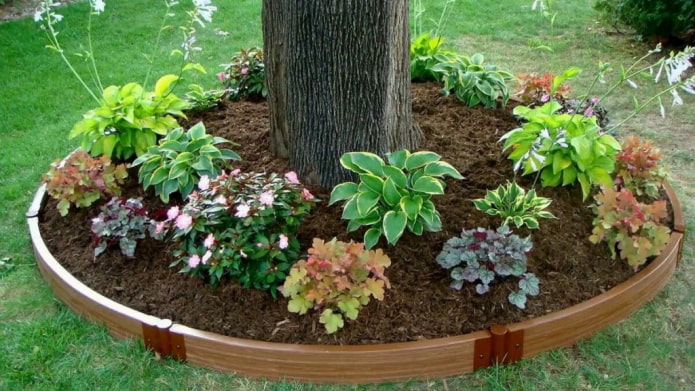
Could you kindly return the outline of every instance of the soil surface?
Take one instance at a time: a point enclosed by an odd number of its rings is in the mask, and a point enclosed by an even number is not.
[[[539,195],[552,198],[549,210],[558,218],[542,220],[538,230],[514,230],[521,236],[531,235],[534,247],[529,255],[528,267],[541,281],[539,297],[529,297],[526,310],[521,310],[508,303],[507,295],[518,286],[515,277],[493,284],[488,295],[477,295],[473,284],[465,285],[461,291],[451,290],[448,271],[441,268],[434,259],[449,238],[459,235],[462,229],[499,226],[501,220],[476,210],[470,199],[483,197],[486,191],[513,179],[511,161],[505,158],[498,138],[518,125],[510,109],[489,110],[481,107],[467,108],[451,97],[441,97],[439,87],[433,84],[413,84],[413,113],[426,138],[419,149],[435,151],[459,170],[465,177],[463,181],[447,180],[446,195],[433,198],[443,220],[443,231],[435,233],[424,233],[421,238],[406,232],[395,247],[379,243],[393,262],[386,274],[392,285],[383,302],[372,300],[355,321],[348,321],[343,329],[329,336],[318,321],[318,311],[301,316],[287,312],[287,299],[275,300],[266,292],[243,289],[234,282],[224,281],[216,290],[200,279],[181,274],[167,266],[172,262],[171,247],[148,238],[138,244],[135,259],[125,259],[117,248],[111,249],[95,260],[92,256],[93,246],[90,236],[90,219],[98,214],[100,203],[87,209],[73,210],[64,219],[57,213],[55,200],[49,200],[41,216],[41,230],[49,250],[74,276],[101,294],[136,310],[196,328],[230,336],[277,342],[317,344],[368,344],[419,340],[457,335],[539,316],[568,307],[601,294],[634,274],[625,261],[612,258],[606,244],[593,245],[588,240],[593,218],[577,187],[539,188]],[[271,157],[268,151],[268,112],[265,102],[226,102],[216,109],[189,115],[191,124],[203,119],[209,131],[239,144],[236,150],[244,159],[236,165],[243,170],[283,172],[289,170],[287,161]],[[309,248],[313,237],[361,241],[361,231],[347,235],[339,206],[328,207],[329,190],[311,187],[312,193],[323,200],[303,222],[299,235],[304,249]],[[150,191],[145,193],[137,186],[137,173],[132,170],[124,195],[144,197],[144,203],[152,210],[164,207]],[[533,178],[519,178],[518,182],[528,190]]]

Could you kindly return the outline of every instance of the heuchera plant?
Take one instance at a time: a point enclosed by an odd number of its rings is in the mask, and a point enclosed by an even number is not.
[[[667,175],[664,169],[658,165],[662,156],[657,149],[653,148],[651,140],[642,142],[638,136],[627,136],[623,142],[622,147],[622,151],[617,154],[616,159],[616,182],[619,187],[625,187],[638,196],[645,195],[653,199],[658,198],[660,190]]]
[[[502,277],[513,276],[519,277],[518,286],[519,290],[508,295],[509,302],[524,310],[528,295],[535,296],[539,294],[539,280],[534,274],[527,272],[527,254],[532,248],[530,237],[523,238],[511,233],[509,227],[505,225],[495,230],[480,228],[463,231],[460,237],[454,237],[446,242],[441,253],[437,256],[436,260],[444,269],[451,269],[451,276],[453,280],[451,287],[458,290],[462,288],[464,281],[473,283],[477,281],[476,290],[477,294],[486,294],[489,290],[489,284],[498,276]]]
[[[257,99],[265,98],[267,94],[267,90],[265,86],[265,76],[263,50],[259,48],[254,47],[245,50],[243,49],[237,54],[233,56],[229,64],[224,64],[224,71],[219,73],[218,78],[225,86],[227,90],[227,95],[229,99],[236,100],[248,98]]]
[[[359,175],[360,183],[348,182],[339,184],[332,190],[329,205],[344,200],[342,218],[349,220],[348,231],[353,231],[362,226],[370,226],[363,236],[366,249],[373,248],[383,233],[389,244],[395,244],[406,229],[417,235],[421,235],[424,230],[434,232],[441,230],[440,217],[431,198],[434,195],[444,194],[445,184],[442,178],[448,176],[458,179],[463,179],[460,173],[450,164],[440,161],[441,156],[433,152],[423,151],[411,153],[407,150],[401,150],[387,155],[388,164],[375,154],[366,152],[354,152],[343,154],[340,160],[342,166]]]
[[[564,81],[574,76],[569,74],[570,70],[567,70],[563,75],[557,76],[547,73],[540,75],[538,73],[522,74],[518,75],[518,79],[520,83],[519,88],[515,91],[514,95],[525,104],[539,103],[541,104],[546,102],[550,99],[562,100],[567,99],[568,95],[571,90],[570,86],[563,84]]]
[[[136,247],[138,239],[143,239],[150,223],[147,211],[143,205],[140,198],[131,198],[127,199],[113,197],[106,205],[102,206],[100,214],[91,221],[91,228],[95,245],[94,254],[95,258],[101,254],[108,248],[118,243],[122,254],[128,257],[133,257]]]
[[[293,266],[283,285],[282,293],[285,297],[289,297],[288,310],[295,313],[304,314],[311,308],[322,310],[319,321],[325,326],[327,333],[333,333],[344,326],[344,317],[355,321],[361,308],[368,304],[371,297],[381,301],[384,297],[385,289],[391,287],[384,272],[391,262],[381,249],[365,251],[363,243],[347,243],[339,241],[335,238],[327,243],[320,239],[315,238],[307,260],[302,260]]]
[[[616,246],[621,259],[627,260],[628,264],[636,270],[647,261],[649,257],[659,255],[669,241],[671,230],[660,222],[667,217],[666,201],[662,200],[649,204],[639,203],[627,187],[617,191],[612,188],[604,188],[595,196],[596,204],[593,208],[596,217],[593,222],[594,228],[589,239],[592,243],[606,242],[613,256],[616,256]]]
[[[248,172],[244,173],[235,170],[228,174],[224,173],[213,179],[203,176],[198,183],[198,190],[191,193],[186,204],[182,207],[174,206],[168,210],[166,220],[156,224],[155,233],[161,237],[169,230],[173,230],[173,239],[178,242],[178,248],[174,253],[177,259],[171,266],[182,266],[181,272],[209,278],[211,284],[216,284],[225,276],[238,280],[243,287],[268,290],[275,298],[278,286],[282,284],[291,266],[299,259],[300,245],[296,235],[301,220],[308,215],[312,205],[318,201],[309,191],[301,186],[294,172],[287,172],[284,177],[274,173],[270,174]]]
[[[513,182],[506,185],[501,185],[495,190],[487,192],[484,198],[472,200],[477,209],[493,216],[499,216],[503,218],[502,225],[509,225],[513,223],[519,228],[525,225],[531,229],[535,229],[539,227],[538,218],[555,218],[553,214],[544,210],[549,206],[552,201],[548,198],[536,196],[535,189],[531,189],[527,194],[523,188]]]
[[[104,156],[97,158],[92,158],[85,150],[78,150],[73,153],[62,162],[58,160],[51,164],[51,168],[43,177],[48,194],[59,201],[57,207],[62,217],[67,215],[71,204],[79,208],[88,206],[100,198],[106,198],[120,195],[120,186],[128,175],[125,164],[114,165],[108,157]]]

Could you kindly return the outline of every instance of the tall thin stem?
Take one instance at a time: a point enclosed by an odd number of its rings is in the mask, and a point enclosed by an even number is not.
[[[149,57],[145,56],[150,65],[147,71],[143,84],[143,88],[147,89],[147,84],[153,68],[154,63],[154,59],[158,50],[162,35],[162,33],[166,27],[166,22],[170,12],[171,6],[168,0],[164,0],[166,10],[163,15],[162,22],[159,29],[151,55]]]
[[[90,61],[93,69],[94,77],[99,88],[103,92],[104,88],[100,79],[98,70],[96,65],[91,35],[91,30],[92,16],[93,12],[90,11],[88,19],[87,35]]]

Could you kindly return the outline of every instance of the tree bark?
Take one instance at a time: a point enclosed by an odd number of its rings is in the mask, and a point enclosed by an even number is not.
[[[271,150],[276,155],[289,158],[290,164],[305,182],[329,187],[351,178],[351,174],[340,166],[339,159],[344,152],[369,151],[382,155],[403,148],[416,149],[420,136],[419,128],[412,121],[410,90],[408,0],[263,0],[263,27],[268,99],[271,121]]]

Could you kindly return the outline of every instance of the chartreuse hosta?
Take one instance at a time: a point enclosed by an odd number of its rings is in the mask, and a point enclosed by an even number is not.
[[[366,152],[349,152],[340,157],[341,166],[359,175],[359,183],[347,182],[337,185],[332,191],[329,204],[344,200],[342,218],[349,220],[348,231],[352,232],[362,226],[370,226],[364,235],[365,248],[369,249],[374,246],[382,235],[386,237],[389,244],[395,244],[406,229],[417,235],[421,235],[423,231],[435,232],[441,229],[440,217],[430,197],[444,193],[445,185],[443,178],[447,176],[457,179],[463,179],[460,173],[451,165],[440,160],[440,155],[427,151],[411,153],[406,149],[387,154],[388,163],[375,154]]]

